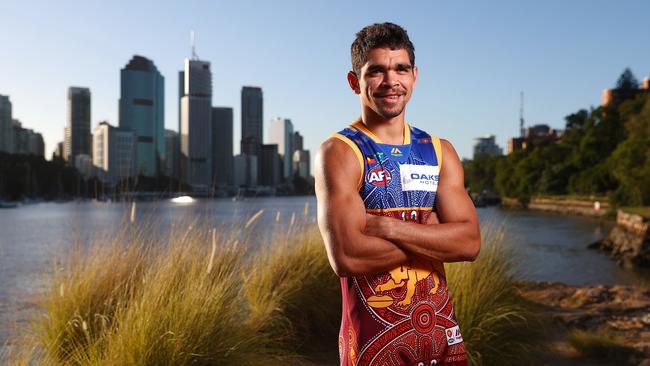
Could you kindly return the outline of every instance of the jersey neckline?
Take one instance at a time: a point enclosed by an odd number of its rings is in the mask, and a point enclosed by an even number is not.
[[[387,144],[382,141],[367,128],[363,122],[357,120],[350,125],[359,130],[365,134],[375,142],[379,144],[388,145],[392,145],[394,144]],[[403,145],[410,145],[411,143],[410,128],[409,124],[405,121],[404,124],[404,132]],[[394,145],[395,146],[400,146],[399,145]]]

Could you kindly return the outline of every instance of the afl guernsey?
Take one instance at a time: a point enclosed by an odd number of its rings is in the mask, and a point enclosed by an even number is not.
[[[389,271],[372,275],[341,277],[342,297],[342,318],[339,339],[340,366],[361,365],[391,366],[396,365],[467,365],[467,360],[461,333],[455,317],[446,281],[444,268],[441,262],[416,257],[409,262]],[[358,182],[359,193],[365,205],[366,212],[424,224],[434,208],[442,159],[441,140],[405,123],[404,145],[385,145],[359,121],[332,136],[349,145],[356,154],[363,173]]]

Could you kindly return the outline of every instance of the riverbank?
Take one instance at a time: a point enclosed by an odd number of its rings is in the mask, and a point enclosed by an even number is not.
[[[506,208],[523,209],[527,209],[536,211],[551,212],[570,215],[576,215],[594,217],[606,217],[611,207],[604,197],[590,199],[566,197],[556,196],[558,197],[533,197],[525,204],[515,198],[505,197],[501,198],[501,206]]]
[[[590,364],[587,360],[608,360],[608,364],[633,365],[650,365],[650,289],[643,286],[621,285],[607,286],[603,285],[573,286],[557,282],[520,282],[519,287],[519,294],[537,306],[540,313],[544,314],[557,334],[551,335],[551,350],[554,355],[567,362],[561,364]]]

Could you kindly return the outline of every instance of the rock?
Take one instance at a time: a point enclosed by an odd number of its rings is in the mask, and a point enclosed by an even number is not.
[[[650,223],[641,216],[626,213],[618,209],[616,226],[612,230],[607,237],[600,241],[589,245],[588,248],[598,248],[604,251],[609,252],[611,257],[617,260],[620,265],[627,268],[636,267],[650,267]]]
[[[593,286],[572,286],[555,282],[525,282],[520,287],[520,295],[529,300],[542,306],[548,316],[568,328],[578,328],[596,333],[605,332],[616,335],[625,340],[625,346],[632,348],[639,362],[645,358],[650,359],[650,292],[637,286],[624,285],[608,286],[601,285]]]

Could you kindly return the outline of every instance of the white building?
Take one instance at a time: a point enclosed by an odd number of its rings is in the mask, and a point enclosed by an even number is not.
[[[294,136],[293,125],[290,119],[284,119],[280,117],[274,117],[271,121],[269,129],[269,144],[278,144],[278,152],[281,157],[282,163],[282,171],[283,169],[282,178],[285,179],[289,179],[293,174],[293,164],[292,162],[294,149],[293,144]]]
[[[212,82],[211,78],[210,63],[205,61],[186,59],[183,75],[183,93],[180,104],[181,108],[180,119],[181,179],[197,190],[207,191],[212,187],[212,137],[211,114]]]
[[[504,154],[502,148],[497,145],[495,141],[495,135],[489,134],[483,137],[476,138],[473,150],[473,155],[475,159],[477,156],[486,155],[499,156]]]
[[[136,167],[136,134],[132,131],[115,127],[105,122],[101,122],[93,131],[93,152],[92,163],[98,170],[98,174],[101,180],[112,184],[118,183],[120,180],[137,176]]]
[[[297,175],[303,178],[308,179],[310,176],[310,154],[309,150],[296,150],[293,155],[293,168]]]

